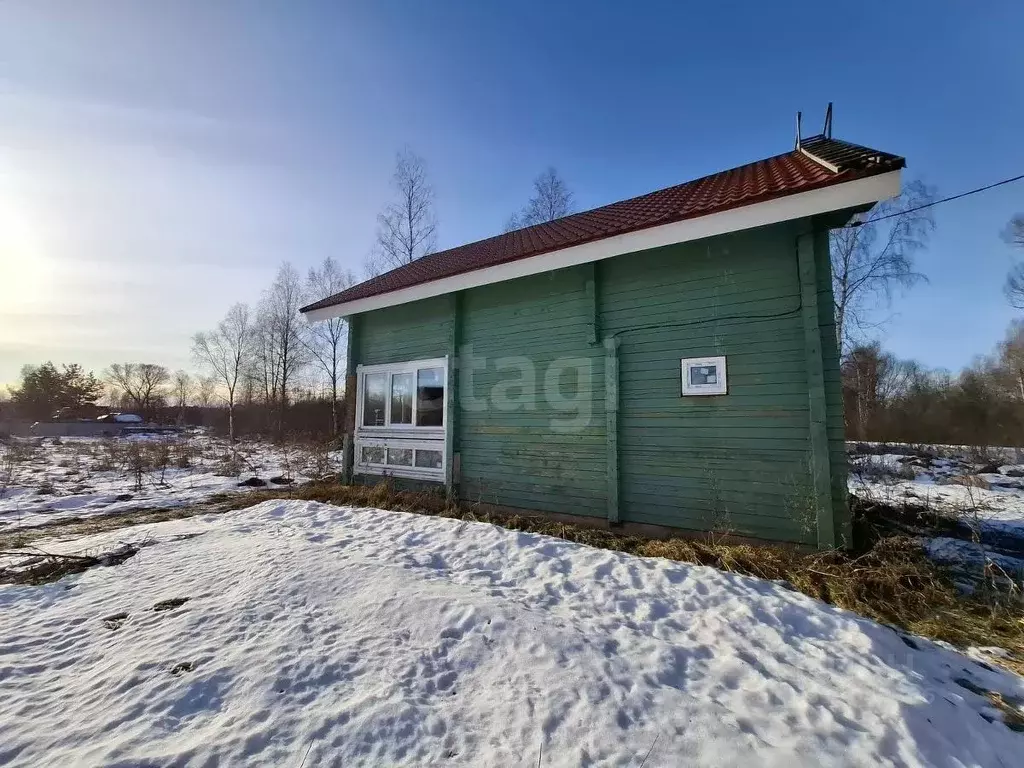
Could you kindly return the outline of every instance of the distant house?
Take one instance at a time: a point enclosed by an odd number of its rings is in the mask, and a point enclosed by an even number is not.
[[[303,308],[310,321],[345,315],[351,322],[348,379],[354,450],[350,471],[358,478],[399,477],[446,485],[462,499],[647,530],[721,531],[748,537],[829,547],[849,541],[842,406],[829,257],[829,231],[900,190],[901,157],[818,135],[790,152],[631,199],[427,256]]]

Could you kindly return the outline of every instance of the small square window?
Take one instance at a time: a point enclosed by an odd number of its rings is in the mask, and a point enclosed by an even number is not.
[[[681,358],[681,396],[704,395],[721,395],[727,392],[726,357],[721,356],[709,358]]]

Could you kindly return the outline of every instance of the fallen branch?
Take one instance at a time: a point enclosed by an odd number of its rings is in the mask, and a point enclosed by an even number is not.
[[[19,557],[40,557],[57,559],[58,558],[81,561],[94,561],[98,562],[101,559],[93,556],[87,556],[48,552],[41,550],[35,552],[0,551],[0,556]]]

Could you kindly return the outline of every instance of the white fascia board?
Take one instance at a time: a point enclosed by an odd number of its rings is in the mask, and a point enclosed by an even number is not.
[[[704,216],[615,236],[456,275],[369,297],[311,311],[305,314],[309,323],[346,316],[434,297],[453,292],[601,260],[621,255],[831,212],[888,199],[899,194],[901,174],[898,170]]]

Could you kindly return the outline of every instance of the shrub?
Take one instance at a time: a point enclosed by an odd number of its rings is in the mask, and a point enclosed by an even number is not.
[[[244,468],[244,463],[236,452],[225,452],[219,458],[213,473],[217,476],[230,477],[236,477],[240,475]]]

